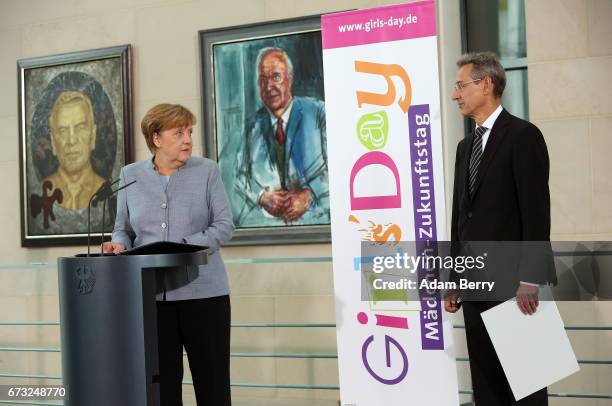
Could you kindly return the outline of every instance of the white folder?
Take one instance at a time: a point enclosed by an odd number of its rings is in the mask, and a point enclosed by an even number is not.
[[[481,313],[482,318],[514,395],[517,401],[580,370],[575,354],[565,330],[564,325],[554,300],[540,300],[537,310],[533,315],[525,315],[519,310],[516,301],[512,299]]]

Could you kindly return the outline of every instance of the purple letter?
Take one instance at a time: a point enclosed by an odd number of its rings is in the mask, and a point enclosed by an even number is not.
[[[368,362],[367,357],[367,351],[374,338],[373,334],[367,338],[362,347],[362,360],[367,370],[371,376],[381,383],[388,385],[394,385],[402,381],[405,377],[408,371],[408,359],[404,350],[396,340],[385,334],[385,347],[386,363],[387,367],[391,367],[391,352],[390,346],[391,344],[396,347],[402,357],[403,365],[402,370],[396,378],[390,379],[386,379],[381,377],[373,371]]]

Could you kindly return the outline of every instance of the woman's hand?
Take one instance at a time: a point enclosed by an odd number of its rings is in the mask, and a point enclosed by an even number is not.
[[[102,245],[102,249],[103,253],[114,253],[116,254],[120,252],[125,250],[125,246],[122,244],[110,241],[111,242],[104,242]]]

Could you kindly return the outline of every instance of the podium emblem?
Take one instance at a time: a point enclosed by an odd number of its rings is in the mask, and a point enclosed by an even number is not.
[[[92,292],[96,281],[95,276],[93,269],[89,266],[78,266],[74,275],[76,279],[77,285],[77,290],[80,294],[84,295],[88,294]]]

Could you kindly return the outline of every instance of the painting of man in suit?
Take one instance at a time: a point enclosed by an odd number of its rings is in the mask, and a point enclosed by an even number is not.
[[[245,201],[235,216],[236,225],[279,224],[329,224],[329,206],[326,151],[325,109],[322,101],[313,98],[294,96],[292,90],[294,75],[292,61],[283,49],[276,47],[265,47],[260,50],[257,59],[257,82],[263,106],[246,122],[242,143],[237,156],[235,192]]]
[[[26,138],[27,152],[25,165],[26,171],[27,208],[26,217],[29,235],[45,235],[58,236],[65,234],[87,233],[89,200],[107,178],[117,178],[124,150],[119,142],[121,124],[120,83],[105,88],[103,84],[111,81],[99,75],[93,76],[101,69],[82,72],[68,69],[63,67],[26,71],[26,87],[34,97],[26,99],[27,110],[31,112]],[[89,220],[94,230],[101,230],[101,207],[94,207]],[[110,60],[107,64],[111,73],[122,67],[117,61]],[[35,88],[39,81],[46,84]],[[92,68],[101,68],[93,64]]]
[[[95,236],[104,229],[110,232],[115,213],[112,196],[108,205],[92,203],[91,210],[87,209],[91,198],[106,180],[117,179],[121,168],[130,159],[131,117],[131,87],[129,67],[130,49],[129,45],[18,60],[20,99],[20,150],[23,158],[20,163],[22,239],[23,246],[39,246],[87,243],[88,232]]]
[[[208,79],[213,96],[204,101],[204,117],[209,126],[205,134],[205,154],[218,160],[221,174],[231,205],[238,240],[258,244],[291,239],[329,238],[329,197],[321,31],[318,27],[306,29],[321,24],[313,19],[304,22],[274,23],[256,28],[257,36],[253,37],[253,27],[246,30],[242,27],[203,34],[203,65],[207,67],[204,83]]]

